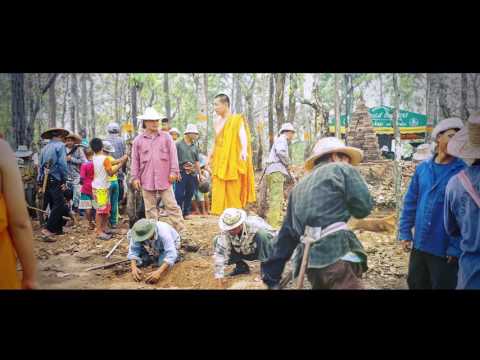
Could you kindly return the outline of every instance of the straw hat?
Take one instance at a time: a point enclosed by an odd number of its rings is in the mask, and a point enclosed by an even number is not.
[[[434,141],[436,141],[436,139],[439,133],[452,129],[458,128],[460,129],[464,127],[464,125],[461,119],[457,118],[448,118],[439,122],[435,127],[432,132],[431,136]]]
[[[227,208],[221,215],[218,223],[221,230],[224,231],[228,231],[234,229],[244,223],[247,217],[247,215],[245,211],[241,209],[231,208]]]
[[[448,144],[447,151],[450,155],[460,158],[473,160],[480,159],[480,112],[476,112],[468,118],[467,125],[463,128],[451,138]]]
[[[78,135],[73,133],[68,134],[65,138],[66,139],[73,139],[74,143],[76,144],[80,144],[82,142],[82,138]]]
[[[295,130],[292,124],[288,122],[284,123],[283,123],[279,132],[279,134],[281,134],[285,131],[290,131],[295,132]]]
[[[115,151],[115,150],[111,142],[106,140],[104,140],[103,142],[102,140],[103,146],[103,150],[106,152],[110,153],[114,153]]]
[[[18,158],[22,158],[31,156],[34,153],[28,149],[26,145],[19,145],[17,150],[15,153],[16,157]]]
[[[142,242],[151,238],[154,234],[156,225],[154,220],[145,219],[141,219],[135,223],[131,230],[131,235],[134,241],[137,242]]]
[[[185,129],[184,134],[188,134],[191,133],[195,134],[199,134],[198,130],[196,125],[192,124],[188,124],[186,130]]]
[[[175,133],[179,135],[180,135],[180,133],[178,129],[174,127],[170,129],[169,132],[170,134]]]
[[[41,136],[42,139],[51,139],[57,133],[61,134],[58,136],[62,136],[66,137],[69,133],[69,131],[65,129],[61,128],[50,128],[42,133]]]
[[[432,157],[432,149],[433,151],[431,144],[420,144],[416,149],[416,151],[413,156],[413,160],[418,161],[422,161]]]
[[[139,116],[138,117],[139,120],[160,120],[166,118],[165,116],[161,116],[153,107],[148,107],[147,109],[146,107],[144,114],[143,114]]]
[[[313,150],[312,154],[305,163],[305,169],[309,170],[313,169],[316,160],[324,155],[337,152],[345,154],[349,156],[351,160],[351,165],[358,165],[363,159],[363,151],[357,148],[353,147],[346,146],[341,140],[335,137],[326,137],[319,140],[316,144]]]

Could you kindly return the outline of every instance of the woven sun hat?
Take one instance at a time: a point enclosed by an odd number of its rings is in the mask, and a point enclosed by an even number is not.
[[[335,137],[326,137],[319,140],[316,144],[314,148],[311,156],[306,160],[305,165],[305,169],[308,171],[312,169],[316,160],[324,155],[337,152],[345,154],[349,156],[351,160],[351,165],[358,165],[363,159],[363,150],[353,147],[346,146],[341,140]]]
[[[170,134],[175,133],[179,135],[180,135],[180,133],[178,129],[174,127],[170,129],[169,132]]]
[[[82,142],[82,138],[78,135],[73,133],[68,134],[65,138],[65,139],[69,139],[69,138],[73,140],[75,144],[80,144]]]
[[[416,152],[414,153],[412,158],[416,161],[422,161],[432,157],[433,153],[433,149],[431,145],[432,144],[421,144],[416,148]]]
[[[227,208],[221,215],[219,221],[219,226],[222,231],[228,231],[234,229],[244,223],[247,217],[247,215],[245,211],[241,209],[231,208]]]
[[[448,118],[439,122],[435,127],[432,132],[431,137],[435,142],[437,138],[437,137],[440,133],[448,130],[457,128],[461,129],[465,126],[464,125],[461,119],[457,118]]]
[[[468,119],[467,124],[448,141],[447,152],[451,155],[460,158],[470,160],[480,159],[480,111],[471,115]]]
[[[292,124],[288,122],[284,123],[283,123],[279,132],[279,134],[281,134],[285,131],[289,131],[296,132]]]
[[[131,230],[131,235],[134,241],[137,242],[141,242],[145,241],[149,239],[154,235],[156,226],[155,222],[147,219],[139,219],[134,225]]]
[[[26,145],[19,145],[17,150],[15,153],[16,157],[18,158],[22,158],[31,156],[34,153],[28,149]]]
[[[66,137],[69,133],[69,131],[65,129],[61,128],[50,128],[42,133],[41,136],[42,139],[50,139],[55,136],[62,136]]]
[[[185,129],[184,134],[188,134],[191,133],[195,134],[199,134],[198,130],[196,125],[192,124],[188,124],[186,130]]]
[[[148,107],[147,109],[146,107],[144,114],[143,114],[139,116],[138,117],[139,120],[160,120],[164,118],[166,118],[165,117],[161,115],[152,107]]]
[[[111,142],[106,140],[104,140],[103,142],[102,140],[103,146],[103,150],[106,152],[110,153],[114,153],[115,151],[115,150]]]

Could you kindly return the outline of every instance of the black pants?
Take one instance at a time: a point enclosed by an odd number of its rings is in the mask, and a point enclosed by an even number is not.
[[[48,231],[58,234],[61,234],[63,231],[63,227],[64,221],[62,217],[64,214],[65,204],[65,200],[63,192],[61,188],[62,183],[55,179],[49,178],[47,186],[45,196],[45,203],[50,205],[50,209],[51,211],[47,223],[46,227]]]
[[[410,257],[407,281],[409,289],[455,289],[457,282],[458,264],[448,264],[446,258],[433,255],[413,248]]]

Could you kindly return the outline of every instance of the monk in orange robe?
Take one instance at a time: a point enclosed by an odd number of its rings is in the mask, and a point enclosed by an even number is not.
[[[241,114],[232,114],[230,111],[230,101],[227,95],[220,94],[215,97],[214,104],[214,109],[218,116],[214,124],[215,132],[215,140],[213,149],[209,157],[209,162],[212,172],[212,196],[211,213],[215,215],[220,215],[227,208],[244,208],[247,203],[255,202],[256,200],[250,131],[247,123]]]

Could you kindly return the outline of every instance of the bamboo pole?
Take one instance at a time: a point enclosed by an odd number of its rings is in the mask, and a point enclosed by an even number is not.
[[[395,143],[394,175],[394,187],[396,203],[397,234],[397,242],[399,239],[399,235],[398,226],[402,204],[401,184],[402,182],[402,171],[400,162],[401,158],[401,139],[399,125],[399,113],[400,95],[398,85],[397,74],[393,73],[392,79],[393,83],[394,95],[394,102],[393,123]]]

